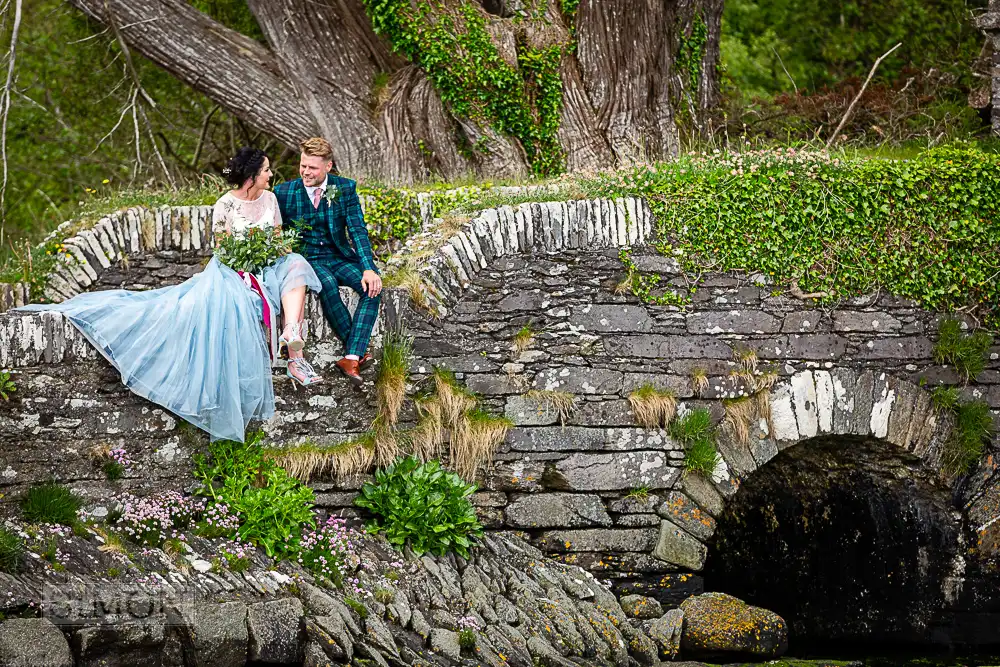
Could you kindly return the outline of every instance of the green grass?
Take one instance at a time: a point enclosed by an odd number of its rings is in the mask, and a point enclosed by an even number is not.
[[[934,347],[933,353],[935,361],[939,363],[952,365],[956,370],[967,382],[975,379],[985,369],[986,357],[987,353],[993,341],[992,336],[985,332],[979,331],[963,335],[960,321],[953,319],[944,319],[939,326],[939,337]]]
[[[106,477],[108,481],[115,481],[119,480],[124,476],[125,468],[122,464],[114,461],[106,461],[103,466]]]
[[[714,472],[720,458],[715,441],[715,429],[713,425],[710,412],[702,408],[691,411],[672,423],[669,429],[670,435],[684,446],[684,467],[686,471],[699,473],[708,477]]]
[[[345,604],[363,619],[367,618],[368,614],[368,609],[359,601],[352,597],[344,597]]]
[[[71,526],[78,522],[77,512],[82,505],[82,500],[68,488],[56,483],[48,483],[31,487],[22,500],[21,507],[24,519],[30,523],[47,523]]]
[[[20,566],[24,548],[23,543],[19,535],[0,526],[0,571],[10,574],[16,573]]]
[[[947,410],[954,410],[958,406],[960,399],[959,390],[955,387],[948,387],[940,386],[935,388],[931,393],[931,399],[934,405],[940,409]]]
[[[641,487],[637,487],[632,489],[627,493],[625,497],[634,499],[639,500],[644,500],[648,498],[650,491],[648,487],[643,486]]]
[[[963,475],[972,470],[982,458],[986,445],[989,441],[993,430],[993,420],[988,405],[982,400],[959,404],[954,408],[955,422],[951,435],[945,446],[943,461],[945,471],[952,475]]]

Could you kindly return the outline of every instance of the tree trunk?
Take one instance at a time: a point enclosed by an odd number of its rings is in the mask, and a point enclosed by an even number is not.
[[[97,21],[106,22],[110,11],[130,46],[242,119],[292,147],[305,137],[320,134],[332,142],[337,170],[350,176],[402,183],[472,174],[493,178],[551,171],[553,163],[572,170],[603,168],[618,162],[669,157],[679,151],[678,117],[700,128],[704,113],[718,102],[717,67],[722,0],[582,0],[572,18],[561,13],[565,0],[453,0],[400,5],[405,10],[427,9],[421,20],[431,27],[442,25],[461,33],[470,3],[474,9],[473,22],[484,24],[491,46],[505,64],[524,79],[523,90],[486,90],[468,106],[472,116],[455,113],[454,95],[434,84],[453,74],[443,69],[476,57],[460,41],[450,62],[413,63],[401,53],[414,53],[378,34],[362,0],[246,0],[269,45],[265,46],[215,22],[182,0],[67,0]],[[514,134],[504,134],[502,122],[482,110],[502,95],[518,96],[529,109]],[[561,49],[556,85],[543,89],[539,73],[524,67],[547,49]],[[562,95],[554,117],[542,96],[560,82]],[[545,136],[554,136],[558,155],[553,155]],[[559,120],[553,135],[552,124],[543,126],[546,117]],[[675,66],[680,54],[684,60],[683,72]]]

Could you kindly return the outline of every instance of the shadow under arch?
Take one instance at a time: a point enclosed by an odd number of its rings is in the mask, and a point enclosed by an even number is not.
[[[794,652],[830,648],[841,650],[876,645],[881,651],[891,646],[951,645],[955,640],[942,623],[962,595],[966,536],[961,512],[954,506],[950,491],[940,484],[938,474],[920,458],[880,438],[855,435],[821,435],[787,448],[742,481],[738,492],[728,500],[710,542],[703,575],[706,589],[725,592],[781,614],[789,624]]]

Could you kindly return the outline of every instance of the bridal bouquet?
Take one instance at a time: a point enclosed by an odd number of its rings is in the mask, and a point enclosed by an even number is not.
[[[216,246],[213,254],[224,264],[236,271],[257,273],[281,257],[295,250],[300,240],[299,232],[293,228],[286,229],[273,227],[261,228],[250,227],[243,231],[234,233],[223,232],[216,235]]]

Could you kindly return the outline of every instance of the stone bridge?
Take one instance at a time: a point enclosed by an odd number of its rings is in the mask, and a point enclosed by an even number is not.
[[[770,599],[786,580],[808,590],[811,577],[841,577],[840,588],[856,587],[861,602],[835,594],[822,582],[800,596],[818,606],[799,628],[820,638],[873,632],[890,601],[914,608],[905,621],[883,628],[886,637],[909,635],[954,640],[964,626],[1000,630],[996,567],[1000,528],[1000,477],[996,470],[996,441],[976,467],[960,478],[947,475],[943,462],[954,419],[933,405],[929,388],[962,384],[952,369],[933,363],[932,350],[940,317],[887,294],[868,295],[829,308],[791,297],[762,275],[709,273],[690,285],[677,262],[645,246],[654,226],[650,211],[640,199],[529,203],[484,211],[420,264],[433,315],[412,305],[404,290],[387,291],[382,321],[401,319],[416,340],[410,386],[425,380],[435,366],[449,369],[493,411],[515,423],[487,470],[481,471],[475,503],[488,529],[519,531],[545,551],[610,580],[619,592],[643,592],[673,603],[707,586],[736,588],[782,612],[782,599]],[[190,428],[124,389],[117,375],[59,314],[0,314],[0,368],[10,368],[19,391],[0,410],[0,512],[12,512],[11,503],[27,485],[55,477],[85,493],[100,515],[114,493],[190,485],[190,457],[205,441]],[[198,271],[207,255],[208,207],[182,207],[154,212],[135,209],[115,214],[66,242],[76,261],[61,268],[51,284],[57,298],[92,289],[145,288],[178,282]],[[330,372],[330,383],[298,393],[276,375],[279,414],[263,428],[275,444],[339,442],[368,429],[375,413],[372,391],[352,392]],[[674,392],[680,413],[707,407],[718,423],[720,462],[709,476],[683,470],[684,448],[663,430],[640,428],[627,398],[633,390],[648,384]],[[687,308],[646,305],[618,288],[625,274],[618,249],[629,246],[637,269],[692,297]],[[736,429],[726,401],[755,392],[749,366],[777,378],[743,435]],[[87,452],[103,444],[125,447],[140,464],[136,472],[111,486]],[[320,506],[350,516],[357,480],[312,479]],[[997,422],[1000,405],[1000,348],[991,349],[986,371],[962,393],[987,401]],[[340,353],[312,298],[308,305],[314,360],[327,370]],[[571,393],[575,405],[563,420],[538,391]],[[512,340],[526,325],[534,333],[527,347],[515,350]],[[862,604],[867,617],[855,608],[829,611],[841,604]],[[843,556],[832,571],[816,563]],[[403,420],[413,424],[412,408],[405,408]]]

